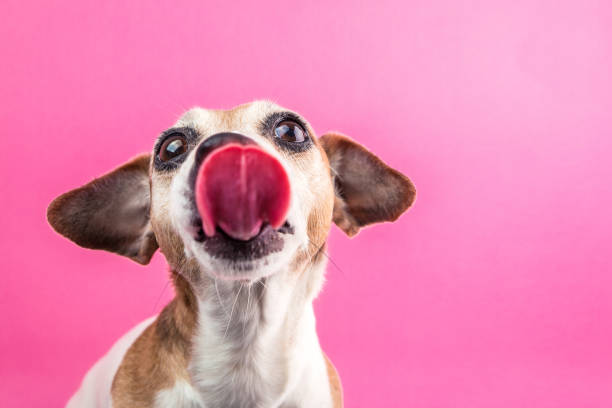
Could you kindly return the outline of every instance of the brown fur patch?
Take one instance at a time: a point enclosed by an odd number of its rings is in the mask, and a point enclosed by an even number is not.
[[[334,176],[336,187],[336,194],[333,219],[336,224],[350,236],[355,235],[361,227],[374,223],[395,220],[407,209],[413,204],[416,194],[416,189],[408,178],[396,170],[389,167],[381,160],[364,147],[345,136],[338,133],[329,133],[321,136],[320,141],[327,154]]]
[[[114,378],[111,392],[114,408],[143,408],[153,406],[155,396],[162,389],[171,387],[178,380],[185,380],[189,382],[188,364],[191,357],[191,343],[195,330],[197,314],[197,304],[195,296],[186,280],[180,275],[173,272],[172,275],[177,295],[163,310],[153,324],[147,328],[128,350]]]
[[[138,156],[125,164],[81,187],[68,192],[56,198],[49,206],[47,212],[48,221],[57,232],[83,247],[93,249],[102,249],[124,255],[141,264],[147,264],[158,247],[158,245],[149,223],[150,194],[149,173],[150,154]]]
[[[327,372],[329,379],[333,405],[334,408],[343,408],[343,391],[341,382],[337,371],[335,367],[327,355],[324,355],[326,364]]]

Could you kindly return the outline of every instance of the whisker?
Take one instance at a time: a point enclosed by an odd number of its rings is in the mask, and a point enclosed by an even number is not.
[[[261,303],[261,299],[262,300],[266,290],[267,290],[267,287],[264,282],[263,279],[261,279],[256,282],[260,283],[263,287],[265,289],[263,289],[261,294],[258,299],[258,303]]]
[[[346,278],[347,276],[345,272],[340,267],[330,256],[326,251],[322,249],[325,244],[325,242],[320,246],[315,245],[308,237],[308,242],[316,248],[317,248],[317,252],[321,252],[337,270]]]
[[[162,290],[155,303],[151,313],[154,314],[160,301],[164,294],[170,283],[170,279],[168,279],[165,284]]]
[[[241,283],[240,287],[237,293],[231,309],[230,315],[226,329],[224,333],[223,340],[225,340],[226,336],[230,326],[234,310],[236,304],[242,288],[244,284],[245,283]]]
[[[330,169],[334,176],[335,177],[339,179],[341,179],[341,177],[337,171],[331,166],[330,165]]]
[[[245,317],[248,317],[248,313],[250,308],[250,299],[251,285],[248,285],[247,288],[248,292],[247,293],[247,308],[246,306],[247,316]]]
[[[247,305],[245,311],[244,318],[244,322],[247,322],[249,318],[250,308],[250,300],[251,284],[247,285]],[[245,338],[246,337],[245,332],[247,324],[243,322],[243,338]]]
[[[261,279],[256,282],[259,283],[265,288],[267,288],[267,287],[264,282],[263,279]]]
[[[218,288],[217,281],[216,277],[214,280],[214,284],[217,297],[220,304],[227,318],[228,315],[227,310],[225,307],[224,303],[221,298]]]

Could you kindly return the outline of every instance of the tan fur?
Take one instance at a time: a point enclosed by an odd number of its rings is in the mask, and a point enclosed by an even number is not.
[[[334,408],[343,408],[343,391],[340,379],[337,371],[335,367],[327,355],[325,355],[325,359],[328,377],[329,377],[331,391],[332,393],[332,399]]]
[[[331,224],[334,205],[334,188],[331,182],[325,183],[315,182],[311,187],[315,196],[320,197],[317,203],[313,208],[308,219],[308,233],[311,243],[317,248],[324,244],[327,238]],[[315,146],[322,160],[326,174],[331,176],[331,171],[329,161],[325,152],[319,141],[315,139]],[[308,166],[304,166],[307,176],[310,180],[317,180],[316,175],[308,171]]]
[[[166,306],[152,325],[148,327],[130,348],[126,354],[114,379],[112,387],[113,408],[143,408],[152,406],[157,392],[162,389],[171,387],[177,379],[189,380],[187,369],[191,353],[191,343],[196,323],[197,303],[188,283],[179,275],[173,272],[172,276],[177,295],[173,301]]]
[[[169,193],[170,183],[172,178],[171,175],[152,172],[151,177],[151,194],[152,198],[151,211],[151,223],[159,244],[161,250],[169,265],[173,265],[174,269],[178,271],[182,270],[184,259],[183,253],[184,249],[182,241],[166,215],[169,211],[169,202],[167,197]]]

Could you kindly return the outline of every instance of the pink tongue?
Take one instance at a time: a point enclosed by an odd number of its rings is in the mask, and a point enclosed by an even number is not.
[[[213,236],[217,225],[229,236],[238,240],[248,240],[256,236],[265,222],[269,223],[273,228],[278,228],[284,223],[290,202],[290,188],[288,176],[278,160],[255,145],[242,145],[230,143],[215,150],[205,159],[201,166],[196,180],[195,189],[196,205],[201,216],[204,231],[207,236]]]

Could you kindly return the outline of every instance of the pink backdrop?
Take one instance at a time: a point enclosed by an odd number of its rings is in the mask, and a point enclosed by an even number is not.
[[[369,229],[350,241],[334,228],[331,238],[329,280],[316,305],[321,342],[342,373],[347,407],[612,407],[612,263],[610,259],[612,122],[612,7],[608,1],[434,1],[285,3],[169,2],[152,8],[147,2],[101,1],[26,2],[3,0],[0,6],[2,156],[0,160],[2,279],[0,283],[0,398],[4,407],[59,407],[77,386],[86,370],[130,326],[159,310],[172,295],[166,284],[166,265],[159,253],[146,269],[114,255],[81,249],[53,233],[45,220],[45,207],[54,197],[151,148],[155,137],[189,106],[228,107],[257,98],[269,98],[305,114],[319,133],[336,128],[357,139],[414,180],[419,193],[415,207],[397,223]]]

